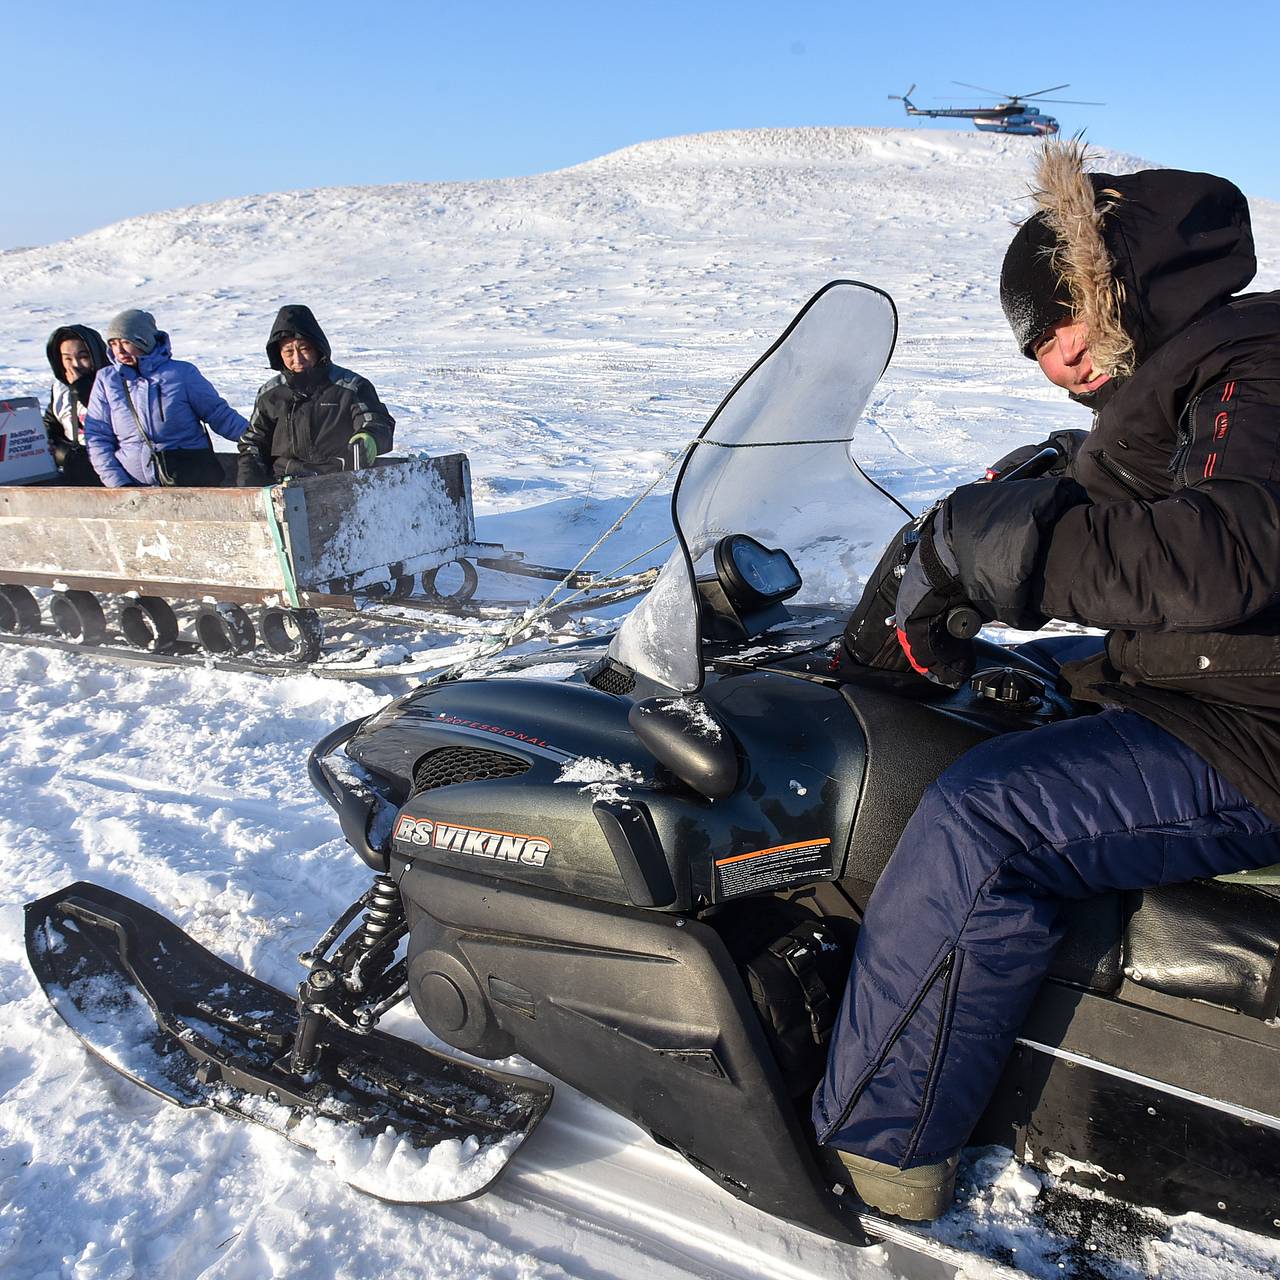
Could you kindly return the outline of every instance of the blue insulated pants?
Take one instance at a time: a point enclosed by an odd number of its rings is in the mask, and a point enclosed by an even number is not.
[[[968,752],[928,788],[870,899],[813,1114],[818,1141],[903,1168],[939,1161],[962,1148],[986,1105],[1061,938],[1058,904],[1112,890],[1136,890],[1280,862],[1280,825],[1268,818],[1191,749],[1136,713],[1113,710],[994,738]]]

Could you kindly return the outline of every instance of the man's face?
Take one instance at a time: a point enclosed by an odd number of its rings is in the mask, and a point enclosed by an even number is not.
[[[62,340],[59,346],[59,352],[64,374],[65,381],[69,384],[94,370],[93,358],[88,346],[83,340],[76,338]]]
[[[1074,394],[1086,394],[1097,390],[1111,379],[1109,374],[1095,372],[1088,345],[1088,325],[1074,319],[1065,319],[1052,326],[1040,339],[1034,350],[1035,357],[1046,377],[1054,384]]]
[[[109,342],[110,351],[118,363],[136,367],[139,358],[143,353],[133,344],[125,339],[111,338]]]
[[[319,352],[315,346],[304,338],[297,337],[288,339],[281,343],[279,350],[281,361],[288,370],[295,373],[301,373],[316,366],[319,358]]]

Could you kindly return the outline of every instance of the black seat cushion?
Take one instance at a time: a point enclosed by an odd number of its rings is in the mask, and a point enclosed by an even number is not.
[[[1129,895],[1132,910],[1125,939],[1124,974],[1130,981],[1176,996],[1205,1001],[1262,1019],[1275,1017],[1280,996],[1280,899],[1265,890],[1210,881],[1198,881],[1152,889]]]
[[[1119,893],[1110,893],[1081,901],[1071,901],[1063,904],[1060,920],[1066,926],[1066,933],[1055,955],[1049,976],[1069,984],[1105,994],[1114,993],[1120,986],[1122,974],[1123,901]]]

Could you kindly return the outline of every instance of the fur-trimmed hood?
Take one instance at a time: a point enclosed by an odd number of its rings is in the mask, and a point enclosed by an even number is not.
[[[1034,215],[1054,236],[1050,265],[1071,299],[1071,310],[1088,324],[1093,365],[1117,376],[1129,373],[1163,343],[1245,287],[1257,272],[1247,200],[1234,184],[1213,175],[1176,170],[1149,170],[1123,176],[1088,172],[1085,145],[1075,141],[1046,143],[1040,153],[1032,194],[1038,208]]]

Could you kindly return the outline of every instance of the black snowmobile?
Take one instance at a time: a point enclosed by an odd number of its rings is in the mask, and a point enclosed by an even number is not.
[[[960,753],[989,736],[1080,714],[1033,661],[980,640],[979,672],[958,692],[836,661],[848,596],[909,513],[850,461],[855,424],[894,347],[897,312],[884,292],[842,281],[821,290],[719,407],[685,458],[672,501],[679,548],[615,637],[509,663],[501,678],[432,682],[328,736],[312,753],[310,772],[375,881],[313,951],[296,1002],[225,965],[146,908],[92,885],[76,884],[27,908],[30,961],[57,1008],[96,1053],[170,1099],[263,1120],[297,1137],[299,1118],[320,1114],[376,1132],[387,1126],[420,1147],[452,1136],[497,1154],[459,1195],[481,1191],[547,1109],[550,1087],[395,1040],[373,1028],[406,993],[424,1023],[445,1044],[485,1060],[518,1054],[641,1125],[734,1195],[766,1211],[853,1244],[894,1232],[860,1210],[815,1144],[807,1115],[864,904],[923,788]],[[1175,1214],[1192,1210],[1271,1236],[1280,1232],[1280,891],[1259,874],[1096,899],[1081,906],[973,1143],[1007,1145],[1027,1164],[1120,1200]],[[384,1199],[433,1199],[379,1185]]]

